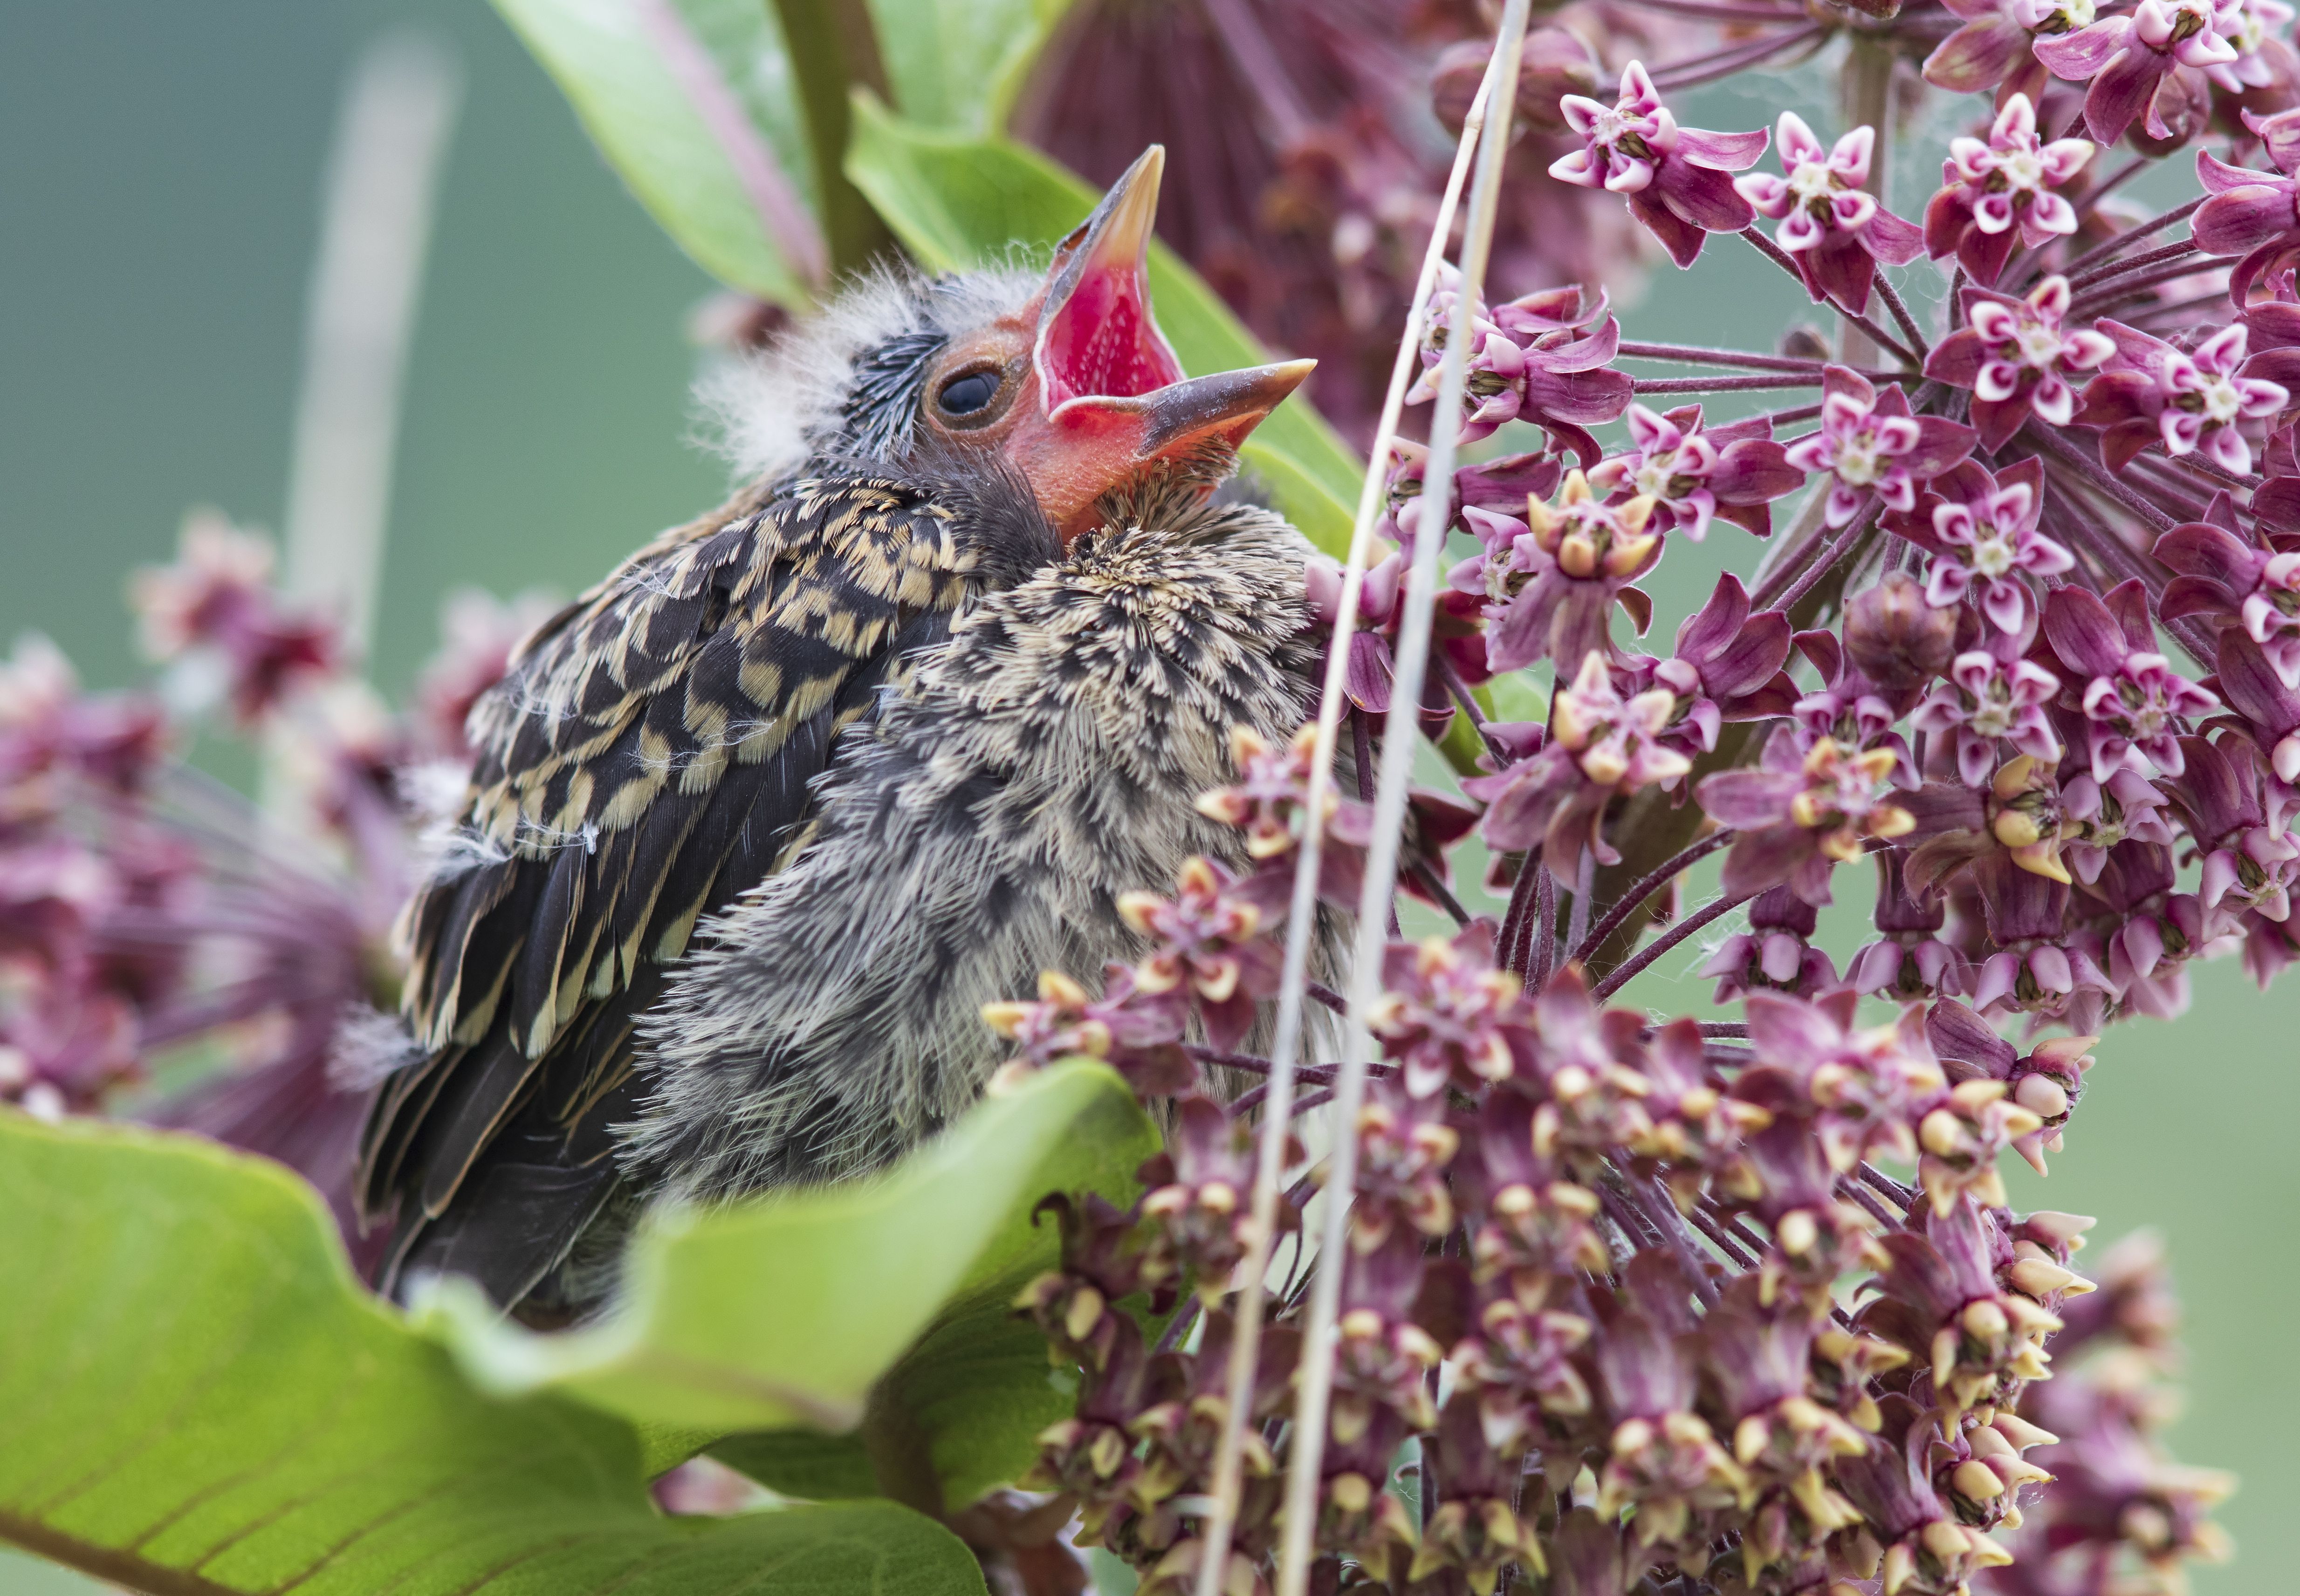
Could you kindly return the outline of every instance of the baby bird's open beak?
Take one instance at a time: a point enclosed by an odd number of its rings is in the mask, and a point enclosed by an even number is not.
[[[1233,449],[1312,371],[1316,362],[1303,359],[1189,379],[1154,320],[1146,267],[1165,154],[1153,145],[1116,183],[1081,225],[1059,244],[1037,308],[1038,325],[1032,359],[1036,399],[1005,441],[1005,453],[1024,476],[1066,544],[1092,522],[1095,502],[1162,461],[1183,461],[1212,446]]]

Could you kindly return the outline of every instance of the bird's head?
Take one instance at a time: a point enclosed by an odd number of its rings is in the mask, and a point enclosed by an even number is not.
[[[1153,315],[1146,269],[1164,153],[1152,145],[1056,249],[1044,275],[995,270],[932,279],[884,274],[859,284],[762,367],[722,394],[720,405],[744,464],[754,471],[789,469],[804,460],[865,461],[896,470],[917,459],[995,455],[1024,480],[1065,544],[1096,521],[1097,502],[1156,474],[1201,479],[1209,490],[1232,471],[1237,446],[1312,370],[1305,359],[1188,379]]]

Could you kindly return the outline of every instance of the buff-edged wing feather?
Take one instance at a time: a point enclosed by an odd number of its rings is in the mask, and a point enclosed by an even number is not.
[[[800,479],[662,536],[539,631],[472,715],[479,753],[465,813],[449,859],[412,900],[402,924],[411,967],[404,1013],[429,1056],[383,1085],[363,1143],[362,1197],[371,1212],[400,1208],[398,1258],[476,1274],[502,1297],[521,1290],[479,1232],[500,1230],[527,1277],[541,1211],[569,1218],[597,1204],[613,1172],[605,1126],[629,1078],[633,1015],[654,995],[647,971],[683,952],[698,920],[765,877],[791,845],[842,728],[870,712],[903,659],[946,634],[950,614],[983,578],[983,547],[1022,540],[1040,558],[1045,528],[998,492],[973,496],[947,484],[862,475]],[[488,1198],[458,1219],[459,1194],[480,1185]]]

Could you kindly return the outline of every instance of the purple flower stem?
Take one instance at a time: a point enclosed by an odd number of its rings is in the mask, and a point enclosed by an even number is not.
[[[1820,374],[1830,362],[1785,356],[1760,354],[1734,350],[1679,345],[1623,342],[1617,352],[1621,357],[1710,364],[1771,371]],[[1875,382],[1901,382],[1906,378],[1903,372],[1868,369],[1859,373]]]
[[[2136,324],[2158,323],[2175,317],[2183,318],[2204,307],[2226,305],[2227,296],[2224,290],[2216,289],[2135,312],[2127,319]]]
[[[1602,1002],[1654,963],[1660,957],[1696,932],[1758,895],[1754,891],[1734,896],[1721,896],[1711,904],[1667,930],[1640,952],[1614,969],[1591,990],[1593,998]]]
[[[1292,1117],[1298,1118],[1309,1111],[1323,1105],[1334,1096],[1332,1088],[1326,1088],[1308,1094],[1296,1101],[1292,1109]]]
[[[1793,611],[1797,603],[1850,553],[1872,528],[1877,518],[1877,511],[1873,506],[1870,513],[1850,527],[1818,558],[1811,561],[1795,583],[1771,607],[1785,611]]]
[[[2227,470],[2200,453],[2192,453],[2176,458],[2148,455],[2144,457],[2151,461],[2176,470],[2192,471],[2207,478],[2212,483],[2234,488],[2251,490],[2264,486],[2265,478],[2258,474],[2239,475]]]
[[[2097,460],[2090,457],[2060,433],[2031,418],[2020,436],[2096,489],[2106,494],[2162,534],[2175,524],[2170,517],[2108,473]]]
[[[1773,371],[1820,373],[1826,362],[1793,357],[1759,354],[1728,349],[1698,346],[1622,341],[1617,352],[1623,358],[1639,358],[1746,368]]]
[[[1691,865],[1730,842],[1739,834],[1729,827],[1688,846],[1636,882],[1615,900],[1609,910],[1585,936],[1574,939],[1570,958],[1586,961],[1641,905]],[[1746,1027],[1736,1027],[1729,1034],[1746,1036]],[[1704,1027],[1704,1035],[1729,1035]]]
[[[1801,423],[1815,419],[1820,413],[1822,407],[1818,403],[1762,413],[1757,419],[1770,422],[1776,428]]]
[[[1744,1270],[1756,1268],[1757,1258],[1747,1251],[1704,1208],[1697,1208],[1688,1219],[1696,1227],[1732,1261]],[[1762,1252],[1762,1244],[1756,1251]]]
[[[2126,470],[2146,477],[2150,480],[2152,493],[2168,500],[2182,511],[2187,520],[2200,520],[2210,494],[2199,485],[2174,469],[2171,463],[2143,453],[2129,462]]]
[[[1489,722],[1481,706],[1477,702],[1473,693],[1450,661],[1441,653],[1433,651],[1432,661],[1446,688],[1500,766],[1508,763],[1506,752],[1494,740],[1489,730]]]
[[[1857,1172],[1862,1180],[1891,1199],[1904,1211],[1912,1206],[1917,1195],[1914,1188],[1902,1185],[1865,1161],[1860,1165]]]
[[[1585,850],[1581,855],[1564,943],[1567,948],[1579,947],[1586,936],[1590,919],[1590,900],[1593,894],[1596,863],[1596,856],[1593,851]]]
[[[1952,332],[1961,330],[1966,323],[1962,295],[1968,280],[1964,268],[1960,264],[1956,269],[1948,294],[1949,327]]]
[[[1527,852],[1506,906],[1497,940],[1496,955],[1503,966],[1527,979],[1531,972],[1529,923],[1537,891],[1536,875],[1542,869],[1537,851]]]
[[[1655,1176],[1648,1176],[1641,1185],[1632,1180],[1626,1182],[1624,1194],[1666,1240],[1705,1304],[1717,1301],[1718,1286],[1704,1266],[1707,1262],[1683,1216]]]
[[[1821,387],[1823,378],[1818,370],[1805,373],[1735,377],[1665,378],[1636,378],[1633,383],[1633,392],[1641,395],[1691,394],[1773,390]]]
[[[1334,1012],[1346,1015],[1347,1011],[1347,1002],[1330,988],[1313,981],[1307,983],[1305,990],[1310,997]]]
[[[2129,303],[2148,299],[2150,291],[2162,284],[2230,264],[2232,257],[2189,257],[2130,278],[2109,280],[2071,301],[2070,320],[2098,318]]]
[[[1839,1180],[1838,1190],[1841,1194],[1853,1200],[1888,1230],[1901,1228],[1904,1225],[1905,1215],[1893,1213],[1868,1189],[1849,1180]]]
[[[1425,859],[1414,859],[1405,862],[1404,867],[1408,874],[1453,921],[1457,927],[1468,925],[1469,913]]]
[[[1555,928],[1556,915],[1555,880],[1537,855],[1530,861],[1537,873],[1533,917],[1526,930],[1531,943],[1534,968],[1528,985],[1538,991],[1546,985],[1554,968],[1556,949]]]
[[[2129,244],[2186,219],[2211,195],[2202,195],[2118,234],[2071,262],[2062,270],[2063,276],[2086,270],[2098,261],[2108,258]],[[2115,176],[2095,188],[2077,208],[2079,220],[2088,213],[2096,200],[2146,163],[2145,158],[2137,158]]]
[[[2194,239],[2177,242],[2126,260],[2098,266],[2079,275],[2070,276],[2069,280],[2072,294],[2079,295],[2095,285],[2125,273],[2141,270],[2198,252]]]
[[[1817,43],[1826,37],[1828,30],[1817,24],[1782,35],[1676,63],[1651,73],[1656,89],[1680,90],[1729,75],[1776,54],[1810,43]]]
[[[1748,1039],[1749,1027],[1746,1022],[1699,1022],[1699,1029],[1704,1038],[1737,1039]]]
[[[1875,289],[1885,301],[1888,308],[1918,354],[1929,354],[1930,347],[1902,298],[1883,272],[1879,271],[1874,278]]]
[[[1923,360],[1863,314],[1856,314],[1833,299],[1826,302],[1836,313],[1869,336],[1880,347],[1898,356],[1911,367],[1921,367]],[[1749,242],[1804,287],[1804,279],[1791,256],[1753,225],[1737,235]],[[1876,280],[1881,284],[1884,280],[1880,272]]]

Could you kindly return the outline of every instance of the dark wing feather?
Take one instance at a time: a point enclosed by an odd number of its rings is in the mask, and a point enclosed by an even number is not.
[[[382,1283],[416,1268],[471,1273],[506,1304],[530,1291],[607,1199],[614,1182],[609,1125],[630,1113],[632,1023],[655,991],[654,971],[683,952],[698,920],[764,878],[790,848],[841,730],[868,711],[904,656],[938,637],[980,575],[975,548],[950,506],[921,487],[859,476],[804,480],[660,538],[538,633],[472,715],[479,753],[461,837],[463,857],[420,888],[402,923],[412,957],[404,1010],[414,1035],[433,1051],[381,1088],[362,1143],[362,1201],[371,1214],[397,1209],[400,1230]]]

